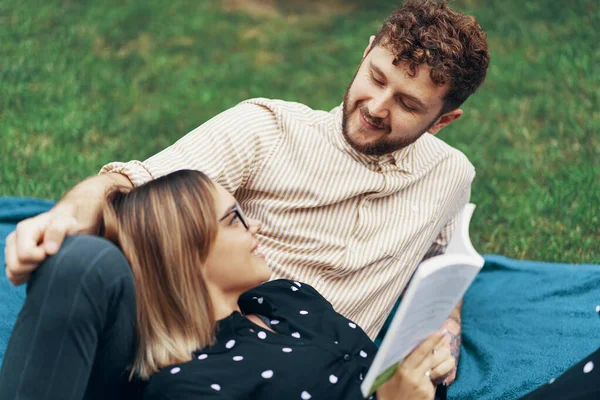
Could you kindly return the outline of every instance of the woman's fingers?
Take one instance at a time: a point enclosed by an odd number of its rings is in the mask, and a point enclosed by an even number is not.
[[[431,368],[431,362],[430,357],[433,353],[433,349],[441,346],[447,333],[447,329],[439,332],[437,332],[431,335],[425,340],[404,360],[403,365],[408,368],[415,369],[427,370]]]
[[[455,366],[455,362],[454,358],[450,354],[450,357],[445,359],[435,367],[431,369],[430,377],[434,385],[441,384],[446,377],[451,373]]]

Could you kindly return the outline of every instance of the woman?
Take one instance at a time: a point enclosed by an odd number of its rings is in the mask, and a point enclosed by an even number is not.
[[[238,398],[361,399],[360,386],[377,348],[359,327],[336,312],[318,292],[307,284],[285,280],[268,281],[271,273],[260,250],[255,234],[258,229],[258,221],[247,221],[232,195],[199,172],[186,170],[176,172],[129,191],[118,189],[109,194],[104,213],[103,234],[122,249],[131,266],[136,288],[138,348],[130,375],[149,381],[144,394],[145,399]],[[381,399],[432,399],[435,390],[434,382],[440,381],[453,369],[453,360],[449,352],[441,350],[444,333],[433,335],[408,357],[403,366],[377,393]]]
[[[332,306],[307,284],[284,280],[266,282],[270,275],[256,242],[257,221],[247,221],[231,195],[197,171],[178,171],[132,190],[117,189],[107,195],[102,233],[124,251],[98,237],[79,235],[68,238],[57,255],[48,259],[33,275],[27,289],[27,298],[13,331],[0,373],[0,399],[130,399],[136,396],[127,380],[145,381],[145,399],[240,398],[360,399],[360,384],[377,349],[360,328],[332,310]],[[451,355],[438,351],[444,338],[439,332],[422,343],[375,394],[381,399],[432,399],[435,386],[452,367]],[[531,393],[526,399],[591,399],[599,396],[599,350],[554,381]]]

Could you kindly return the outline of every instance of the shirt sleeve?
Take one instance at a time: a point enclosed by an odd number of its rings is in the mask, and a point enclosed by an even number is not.
[[[447,247],[452,237],[452,235],[456,227],[458,221],[460,217],[460,212],[450,220],[442,229],[432,244],[427,251],[425,255],[422,260],[423,261],[428,259],[445,253]]]
[[[120,173],[128,177],[133,184],[137,186],[164,175],[182,169],[200,170],[219,183],[232,193],[244,186],[250,176],[258,170],[274,151],[282,136],[282,131],[276,111],[268,106],[267,102],[244,102],[216,116],[180,139],[172,145],[144,161],[115,162],[106,164],[99,173]]]
[[[466,184],[466,188],[461,193],[456,202],[459,208],[455,211],[453,217],[444,226],[425,254],[421,262],[429,258],[443,254],[444,254],[452,238],[452,236],[462,215],[465,205],[468,204],[470,197],[471,186],[470,181]]]

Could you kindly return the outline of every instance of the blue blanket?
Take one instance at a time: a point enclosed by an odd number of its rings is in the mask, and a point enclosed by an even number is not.
[[[490,254],[483,269],[467,292],[463,310],[463,343],[457,380],[449,389],[449,399],[515,399],[556,376],[568,367],[600,347],[600,318],[594,308],[600,304],[600,265],[575,265],[520,261]],[[48,210],[54,203],[43,200],[0,197],[0,248],[4,249],[4,239],[19,220]],[[0,364],[3,357],[9,335],[25,295],[24,285],[15,289],[7,280],[4,274],[0,274]],[[3,250],[0,256],[0,266],[3,262]]]
[[[11,197],[0,197],[0,247],[2,250],[0,254],[0,266],[5,266],[4,257],[5,239],[8,234],[15,229],[16,224],[23,219],[33,216],[46,211],[54,205],[54,202],[45,200]],[[1,365],[5,351],[9,336],[25,296],[25,285],[18,287],[14,287],[7,279],[3,268],[0,274],[0,363]]]

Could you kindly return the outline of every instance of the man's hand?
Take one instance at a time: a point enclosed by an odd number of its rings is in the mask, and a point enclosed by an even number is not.
[[[79,226],[75,218],[65,213],[51,211],[47,212],[20,222],[17,226],[16,230],[9,234],[6,240],[5,254],[6,272],[7,278],[15,285],[19,285],[28,281],[31,274],[47,257],[57,253],[66,236],[71,235],[78,232]]]
[[[443,383],[446,385],[453,383],[456,378],[456,374],[462,338],[461,333],[461,317],[462,299],[456,308],[452,312],[441,328],[449,330],[448,331],[447,339],[444,347],[449,350],[455,360],[455,366],[449,374],[438,382],[433,383]]]
[[[5,251],[6,273],[9,280],[15,285],[19,285],[28,281],[32,272],[49,256],[56,254],[67,236],[79,233],[96,234],[101,217],[103,204],[108,189],[115,186],[133,187],[132,183],[126,176],[119,173],[112,173],[91,177],[83,181],[70,190],[52,210],[21,222],[17,225],[17,229],[7,237]]]

